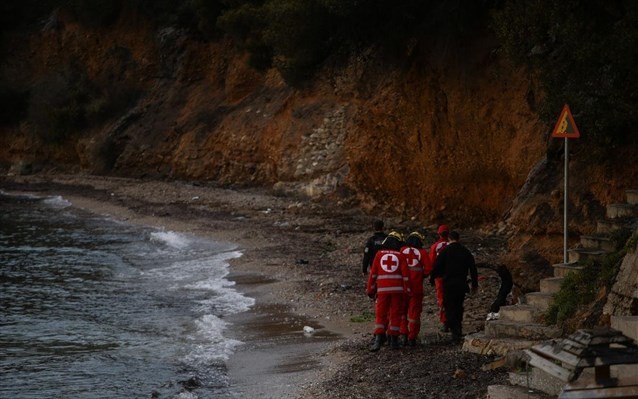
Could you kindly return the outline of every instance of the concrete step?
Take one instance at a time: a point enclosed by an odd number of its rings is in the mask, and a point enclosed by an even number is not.
[[[503,385],[489,385],[487,391],[487,399],[541,399],[548,398],[546,394],[534,391],[521,386]]]
[[[621,203],[616,204],[611,204],[607,205],[606,210],[607,208],[606,214],[607,218],[614,219],[619,218],[634,217],[638,217],[638,206],[633,204]]]
[[[615,241],[608,236],[604,236],[600,235],[594,236],[584,235],[580,237],[581,245],[585,248],[597,249],[600,250],[613,252],[617,250],[617,246]]]
[[[518,305],[507,306],[501,307],[499,312],[500,320],[516,322],[523,323],[531,323],[535,322],[538,317],[543,313],[539,308],[531,305],[517,304]]]
[[[555,264],[553,265],[554,271],[554,276],[557,277],[566,277],[569,273],[576,272],[582,270],[583,266],[576,263],[562,263],[560,264]]]
[[[545,340],[560,337],[562,332],[561,329],[555,326],[547,326],[539,324],[529,323],[521,323],[498,320],[486,322],[484,333],[487,338],[520,338],[531,341],[534,340]]]
[[[581,263],[586,262],[590,260],[595,260],[600,259],[605,256],[611,254],[611,252],[602,250],[595,249],[579,248],[568,249],[568,259],[569,263],[574,263],[578,262]]]
[[[626,190],[626,202],[629,204],[638,205],[638,190]]]
[[[625,220],[618,220],[606,219],[608,220],[598,221],[597,223],[596,234],[609,234],[622,229],[625,228],[626,222]]]
[[[626,336],[632,339],[638,343],[638,316],[611,316],[611,328],[615,329],[622,332]]]
[[[551,277],[549,278],[545,278],[540,281],[540,292],[548,294],[554,294],[560,291],[561,285],[565,277]]]
[[[557,397],[563,389],[565,382],[539,369],[532,367],[529,371],[511,372],[509,374],[509,380],[512,385],[533,389],[533,390]]]
[[[541,342],[540,340],[529,340],[516,338],[506,337],[499,338],[487,337],[484,332],[476,332],[478,333],[469,334],[465,336],[462,350],[466,352],[474,353],[482,355],[492,355],[503,356],[510,352],[531,348],[533,346]]]
[[[528,293],[524,295],[523,303],[529,305],[534,306],[538,308],[542,311],[547,310],[554,301],[553,294],[544,293],[538,292],[534,292],[532,293]]]

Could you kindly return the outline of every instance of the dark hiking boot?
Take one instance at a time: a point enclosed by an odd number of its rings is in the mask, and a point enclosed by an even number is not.
[[[400,335],[399,340],[399,345],[402,346],[402,347],[407,345],[407,340],[408,342],[407,335]]]
[[[407,342],[407,346],[410,347],[416,347],[417,345],[416,339],[409,339]]]
[[[399,337],[397,336],[390,336],[390,348],[393,349],[398,349],[400,348],[399,341]]]
[[[382,341],[385,341],[385,334],[378,334],[380,335],[375,335],[375,339],[372,345],[369,349],[369,351],[374,352],[378,351],[380,348],[382,344]]]

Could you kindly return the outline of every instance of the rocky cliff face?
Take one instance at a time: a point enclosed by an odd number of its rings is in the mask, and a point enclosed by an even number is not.
[[[560,144],[548,139],[551,128],[538,119],[537,106],[540,96],[531,73],[514,67],[500,57],[489,35],[459,46],[437,42],[426,48],[413,48],[402,66],[389,63],[373,48],[349,56],[345,65],[326,65],[309,86],[298,90],[287,86],[274,70],[260,74],[247,66],[245,55],[237,53],[228,42],[206,43],[195,40],[183,32],[169,28],[157,31],[128,15],[109,32],[88,31],[61,17],[39,34],[26,37],[16,34],[6,39],[3,72],[12,79],[31,86],[72,63],[83,70],[93,83],[103,86],[128,86],[142,93],[137,102],[114,118],[56,145],[42,143],[29,134],[24,126],[8,128],[0,135],[0,165],[39,165],[102,174],[209,181],[229,185],[258,185],[304,193],[311,197],[328,196],[352,201],[373,214],[399,217],[421,225],[445,222],[461,227],[500,224],[500,230],[512,232],[512,263],[524,256],[538,256],[544,264],[560,260],[562,243],[561,192],[562,170]],[[622,167],[624,160],[637,158],[634,148],[617,149],[620,156],[612,158],[585,144],[575,144],[572,164],[575,170],[572,214],[575,232],[585,232],[606,203],[621,197],[624,189],[638,185],[635,168]]]
[[[622,316],[634,316],[638,315],[638,253],[634,247],[625,257],[621,266],[616,282],[608,296],[603,311],[604,314]]]

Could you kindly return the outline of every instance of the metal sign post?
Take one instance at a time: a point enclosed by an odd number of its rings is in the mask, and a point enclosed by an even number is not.
[[[568,188],[569,178],[568,174],[569,156],[568,143],[570,138],[579,138],[580,134],[567,104],[565,104],[552,133],[552,137],[557,138],[564,138],[564,218],[563,222],[564,234],[563,263],[568,263],[568,196]]]
[[[569,188],[569,139],[565,136],[565,185],[563,191],[565,194],[563,200],[563,257],[563,263],[567,263],[567,213],[567,195]]]

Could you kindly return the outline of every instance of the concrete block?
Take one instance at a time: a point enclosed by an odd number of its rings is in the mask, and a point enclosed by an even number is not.
[[[638,316],[611,316],[611,328],[622,332],[626,336],[631,338],[638,343]]]
[[[543,311],[547,310],[554,301],[553,294],[537,292],[532,292],[534,293],[529,293],[524,295],[524,302],[525,304],[537,307]]]
[[[609,220],[598,221],[596,231],[597,234],[608,234],[616,231],[625,228],[625,224],[624,221],[607,219]]]
[[[560,264],[555,264],[553,265],[554,271],[554,276],[557,277],[566,277],[569,273],[576,272],[582,270],[582,266],[576,263],[564,263]]]
[[[531,367],[530,371],[512,372],[509,375],[509,380],[511,384],[542,392],[546,394],[555,396],[559,395],[565,384],[563,381],[537,368]]]
[[[611,252],[615,251],[617,246],[615,242],[610,237],[606,236],[590,236],[584,235],[580,237],[581,245],[585,248],[597,249]]]
[[[610,252],[596,249],[578,248],[570,249],[569,248],[568,253],[569,263],[580,263],[585,262],[589,260],[594,260],[599,259],[606,255],[610,254]]]
[[[532,323],[542,314],[542,310],[537,307],[531,305],[517,304],[517,305],[501,307],[499,312],[500,320],[516,322],[523,323]]]
[[[527,323],[520,323],[499,320],[486,322],[484,333],[487,338],[521,338],[527,340],[545,340],[560,337],[562,332],[560,328],[553,326],[547,326],[539,324]]]
[[[553,277],[549,278],[545,278],[540,281],[540,292],[548,294],[555,294],[560,290],[562,282],[564,281],[564,277]]]
[[[611,204],[607,205],[606,210],[606,216],[611,219],[637,217],[638,215],[638,206],[632,204],[628,204]]]
[[[629,204],[638,205],[638,190],[627,190],[626,193],[626,202]]]

